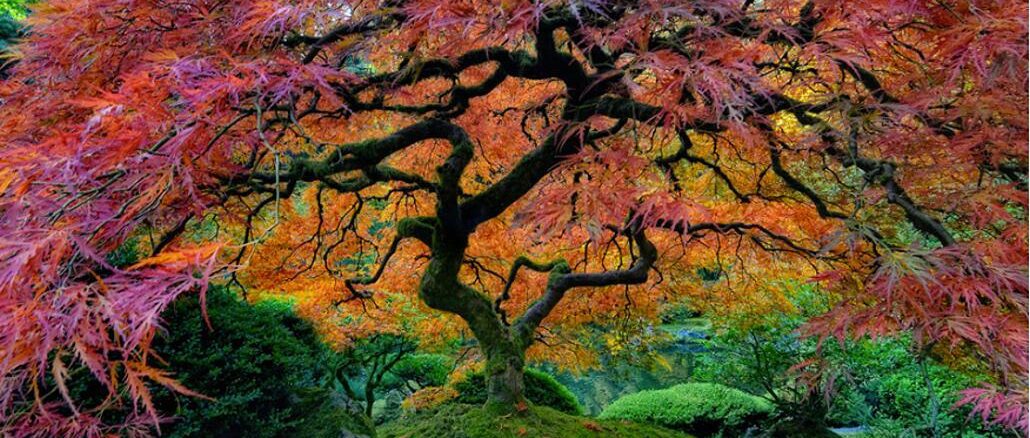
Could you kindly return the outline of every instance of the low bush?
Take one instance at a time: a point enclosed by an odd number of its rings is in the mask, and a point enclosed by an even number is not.
[[[551,375],[531,368],[526,368],[524,378],[525,398],[532,403],[541,406],[546,406],[568,414],[583,415],[583,408],[573,393],[564,385],[559,382]],[[456,401],[468,404],[484,404],[487,398],[485,378],[483,372],[476,372],[468,375],[464,380],[457,382],[454,386],[459,395]]]
[[[599,419],[619,419],[654,424],[703,436],[720,433],[730,436],[738,436],[751,425],[764,421],[773,410],[772,404],[763,399],[726,386],[709,383],[687,383],[660,390],[642,391],[619,398],[601,412]]]
[[[251,305],[238,299],[226,289],[214,288],[208,292],[207,308],[211,329],[204,323],[197,297],[185,297],[175,302],[163,315],[169,331],[155,341],[155,349],[185,386],[209,396],[215,400],[172,395],[164,391],[158,393],[155,401],[159,411],[176,417],[174,421],[162,427],[162,435],[174,437],[215,436],[234,437],[319,436],[336,437],[344,430],[371,436],[375,434],[366,418],[352,413],[333,400],[333,393],[323,388],[329,372],[322,364],[323,347],[309,324],[295,316],[286,303],[267,302]]]
[[[445,385],[453,364],[453,360],[447,356],[439,354],[411,354],[399,360],[390,370],[383,380],[383,387],[388,388],[404,388],[412,391],[423,388],[441,386]],[[414,383],[417,387],[411,388],[409,383]]]
[[[1018,435],[984,423],[980,417],[970,415],[970,406],[954,406],[962,389],[973,387],[989,377],[976,371],[952,369],[929,357],[921,364],[911,352],[911,340],[906,336],[893,338],[883,338],[849,343],[847,350],[829,349],[838,361],[845,362],[850,374],[850,384],[843,385],[830,412],[830,420],[837,424],[854,425],[862,424],[871,428],[870,437],[921,436],[939,436],[945,438],[989,438]],[[938,411],[936,417],[930,414],[932,403],[930,387],[937,399]]]

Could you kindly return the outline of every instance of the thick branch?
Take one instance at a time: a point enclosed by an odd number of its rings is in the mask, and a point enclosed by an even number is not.
[[[362,277],[344,280],[346,286],[353,296],[362,297],[366,296],[367,292],[358,291],[354,286],[355,284],[362,285],[369,285],[377,282],[385,270],[386,266],[396,251],[404,236],[398,233],[391,243],[386,253],[382,256],[377,270],[371,277]]]
[[[494,305],[494,309],[500,316],[502,321],[505,325],[509,325],[506,314],[501,306],[503,302],[510,298],[510,290],[516,278],[520,268],[524,267],[537,272],[550,272],[561,264],[568,264],[562,260],[558,260],[546,263],[541,263],[535,262],[525,256],[520,256],[514,262],[510,270],[501,294],[495,301]]]
[[[770,148],[771,166],[774,172],[789,187],[793,190],[805,196],[815,207],[821,217],[827,218],[848,219],[847,215],[835,211],[831,211],[817,193],[792,175],[783,167],[780,157],[780,151],[774,148]]]
[[[398,21],[404,18],[403,14],[395,12],[380,15],[376,14],[367,16],[357,21],[345,23],[333,29],[321,37],[314,40],[310,45],[307,52],[302,61],[305,64],[311,63],[324,47],[341,40],[351,35],[373,31],[378,29],[393,21]]]
[[[888,202],[899,206],[904,212],[906,217],[915,228],[924,233],[934,237],[944,246],[950,246],[956,243],[955,239],[940,222],[921,209],[908,195],[904,188],[899,185],[895,178],[895,165],[887,161],[873,160],[856,155],[853,157],[834,148],[829,148],[830,153],[839,158],[844,165],[857,167],[865,172],[867,180],[880,183],[886,189]]]
[[[559,263],[554,267],[545,292],[515,323],[514,329],[519,340],[525,345],[531,343],[536,329],[543,320],[554,308],[560,301],[568,290],[577,287],[599,287],[617,285],[627,285],[642,284],[647,280],[649,271],[656,261],[658,254],[657,248],[647,239],[644,230],[640,229],[633,233],[632,237],[636,243],[640,253],[638,257],[629,269],[590,273],[571,273],[567,264]]]
[[[857,140],[853,131],[849,136],[836,131],[831,131],[830,125],[820,118],[797,109],[793,113],[802,124],[819,127],[823,132],[822,139],[828,142],[843,139],[847,142],[848,151],[846,152],[835,146],[828,147],[826,152],[847,167],[857,167],[863,171],[867,181],[880,184],[887,190],[887,201],[901,207],[910,223],[920,231],[935,238],[945,247],[956,243],[955,239],[939,221],[924,211],[908,196],[906,191],[895,180],[895,165],[890,162],[863,157],[859,154]],[[789,173],[776,171],[791,186]],[[777,152],[773,151],[774,172],[779,165]],[[804,186],[799,183],[798,187],[792,186],[796,190]],[[810,195],[801,189],[802,194]]]

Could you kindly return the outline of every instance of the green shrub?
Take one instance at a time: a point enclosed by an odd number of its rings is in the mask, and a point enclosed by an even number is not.
[[[772,412],[773,406],[765,400],[726,386],[708,383],[687,383],[660,390],[643,391],[620,398],[604,409],[598,418],[603,419],[620,419],[655,424],[699,435],[708,435],[719,433],[734,435],[742,432],[750,425],[763,420]]]
[[[321,357],[325,352],[311,326],[294,315],[287,303],[271,302],[248,305],[223,288],[213,288],[208,294],[207,310],[211,325],[210,330],[203,320],[197,297],[178,299],[163,315],[170,331],[155,341],[155,349],[185,386],[215,399],[207,400],[159,392],[155,400],[159,411],[176,417],[174,422],[162,427],[163,436],[181,437],[204,436],[244,436],[248,437],[315,436],[336,437],[344,430],[369,435],[374,434],[366,419],[334,404],[332,395],[321,384],[328,376]]]
[[[12,20],[21,20],[25,18],[29,10],[28,8],[28,4],[33,2],[22,0],[0,0],[0,17],[7,17]]]
[[[959,391],[974,386],[989,377],[972,372],[963,372],[949,368],[928,357],[922,365],[911,353],[911,340],[906,336],[894,338],[868,339],[849,343],[847,350],[831,349],[829,353],[848,366],[852,384],[844,386],[835,399],[834,408],[830,412],[830,418],[840,424],[867,424],[872,430],[872,435],[877,437],[933,435],[934,425],[942,438],[971,438],[1012,436],[999,427],[987,425],[978,417],[969,417],[970,406],[952,407],[959,399]],[[928,377],[939,405],[937,417],[930,416],[931,397],[926,378]]]
[[[1008,436],[999,427],[986,425],[977,417],[970,417],[969,406],[952,408],[959,399],[959,391],[990,379],[989,375],[973,369],[952,369],[930,356],[921,364],[913,353],[914,348],[909,335],[871,339],[852,339],[843,343],[827,342],[817,349],[818,339],[799,337],[798,331],[808,319],[827,310],[826,294],[810,285],[792,287],[789,298],[797,312],[771,312],[754,321],[755,315],[744,314],[742,324],[726,318],[718,319],[708,338],[701,343],[707,348],[697,356],[697,366],[690,380],[725,384],[753,394],[760,394],[777,399],[776,416],[779,424],[793,421],[811,429],[821,426],[851,427],[866,426],[874,437],[923,436],[937,436],[945,438],[976,438]],[[825,378],[810,389],[791,369],[798,363],[818,356]],[[931,415],[934,397],[938,407],[936,415]],[[766,388],[774,388],[771,395]]]
[[[527,400],[536,405],[549,407],[568,414],[583,415],[583,408],[572,392],[548,373],[530,368],[526,368],[524,378],[525,396]],[[482,404],[486,402],[486,381],[483,373],[471,373],[466,379],[459,382],[454,385],[459,394],[456,402],[470,404]]]
[[[405,388],[413,391],[425,387],[442,386],[446,384],[448,376],[452,368],[453,360],[447,356],[439,354],[413,354],[404,357],[392,368],[383,381],[384,388]],[[414,382],[419,388],[411,388],[407,382]]]

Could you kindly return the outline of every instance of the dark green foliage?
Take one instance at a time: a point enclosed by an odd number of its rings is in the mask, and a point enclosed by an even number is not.
[[[404,388],[412,391],[420,388],[436,386],[443,386],[446,382],[453,365],[453,360],[447,356],[438,354],[412,354],[403,358],[394,366],[383,380],[382,386],[386,389]],[[418,387],[411,387],[412,383]]]
[[[674,372],[659,368],[655,369],[651,367],[623,362],[614,362],[579,375],[564,373],[558,375],[559,382],[567,386],[584,406],[584,410],[590,415],[597,415],[609,404],[620,397],[643,390],[663,388],[684,381],[683,377],[677,378]]]
[[[156,401],[159,411],[176,415],[178,421],[163,427],[164,436],[183,437],[191,436],[248,437],[313,436],[336,437],[344,429],[367,435],[374,434],[367,420],[333,404],[333,395],[323,388],[327,373],[322,361],[323,349],[310,325],[294,315],[286,303],[265,302],[250,306],[222,288],[213,288],[208,294],[207,310],[211,324],[211,330],[204,324],[197,297],[179,299],[163,314],[170,331],[155,342],[155,349],[185,386],[217,399],[213,401],[161,393]]]
[[[839,361],[824,357],[836,347],[835,343],[824,343],[822,360],[815,361],[811,368],[804,370],[808,373],[818,366],[821,372],[819,379],[797,379],[798,371],[794,367],[801,362],[819,357],[816,339],[800,337],[798,330],[810,318],[828,311],[832,306],[829,296],[811,284],[784,284],[791,292],[788,297],[797,311],[773,311],[759,315],[744,314],[736,317],[713,320],[713,328],[708,338],[703,341],[705,353],[698,356],[698,363],[692,380],[724,384],[771,400],[776,407],[774,424],[791,428],[797,427],[813,430],[821,430],[827,426],[827,413],[837,399],[823,395],[836,393],[847,380],[847,368]]]
[[[12,59],[9,58],[11,46],[24,36],[27,28],[19,21],[27,14],[26,2],[22,0],[0,0],[0,80],[4,79],[7,75],[9,69],[13,64]]]
[[[401,404],[405,398],[421,388],[442,386],[446,384],[448,376],[453,366],[453,360],[448,356],[437,354],[405,354],[393,367],[388,369],[373,389],[376,402],[372,411],[372,417],[377,424],[395,419],[401,415]]]
[[[727,436],[739,436],[750,426],[755,425],[765,420],[773,410],[772,404],[765,400],[726,386],[708,383],[688,383],[661,390],[643,391],[620,398],[607,407],[598,418],[603,419],[619,419],[654,424],[703,436],[721,433]]]
[[[696,361],[699,340],[704,337],[711,325],[705,319],[693,317],[697,314],[686,306],[676,305],[671,311],[663,313],[662,318],[675,324],[647,328],[652,333],[646,354],[626,356],[621,354],[613,355],[604,350],[598,357],[598,366],[583,373],[570,373],[548,368],[562,384],[566,385],[576,396],[588,414],[597,415],[609,404],[620,397],[643,390],[660,389],[689,381]]]
[[[530,368],[526,368],[524,376],[524,384],[525,390],[524,395],[528,401],[539,406],[546,406],[568,414],[577,415],[583,415],[583,408],[570,390],[549,374]],[[483,373],[472,373],[465,379],[455,384],[455,388],[460,394],[456,401],[460,403],[475,404],[482,404],[486,402],[486,383]]]
[[[844,343],[825,342],[817,355],[817,340],[798,337],[797,331],[809,318],[825,311],[828,307],[821,292],[810,286],[799,285],[790,300],[802,314],[772,314],[745,329],[733,326],[716,328],[705,342],[706,351],[698,356],[698,367],[691,380],[721,383],[773,400],[777,408],[775,426],[791,427],[801,425],[811,430],[824,426],[868,426],[875,437],[934,436],[934,428],[941,437],[987,437],[1004,436],[1000,430],[985,427],[982,421],[968,418],[969,407],[951,410],[961,389],[976,386],[978,382],[987,379],[986,375],[969,375],[948,368],[926,356],[921,364],[912,350],[910,341],[906,337],[857,340]],[[817,388],[809,388],[792,377],[792,368],[800,361],[819,356],[829,379],[823,379]],[[931,386],[933,397],[938,400],[937,415],[932,415]],[[931,385],[923,375],[924,365]]]
[[[381,428],[379,433],[381,437],[412,438],[510,438],[514,437],[537,438],[692,438],[688,435],[659,427],[620,421],[602,421],[573,416],[543,406],[530,406],[525,411],[502,415],[478,405],[448,403],[435,410],[420,412],[414,415],[404,417]]]
[[[107,254],[106,258],[106,262],[117,268],[125,268],[140,261],[141,256],[138,243],[138,238],[131,237],[114,250]]]
[[[17,22],[15,18],[5,11],[0,10],[0,52],[4,51],[21,35],[21,25]]]
[[[418,344],[413,340],[400,335],[384,334],[377,334],[356,341],[348,350],[333,356],[333,367],[335,378],[350,399],[363,401],[365,416],[373,417],[373,409],[378,396],[391,389],[384,386],[384,382],[391,371],[401,360],[415,352]]]
[[[724,275],[723,271],[721,267],[716,266],[711,268],[705,267],[700,268],[697,270],[697,274],[700,279],[705,282],[713,282],[717,280]]]
[[[935,424],[941,437],[967,438],[1012,436],[997,428],[986,427],[978,418],[969,419],[969,407],[950,409],[959,398],[958,391],[973,386],[986,377],[966,374],[945,367],[928,358],[921,364],[910,352],[908,339],[893,339],[867,340],[849,344],[847,350],[835,350],[830,352],[847,365],[851,377],[836,396],[829,417],[831,422],[841,424],[868,424],[872,429],[873,435],[879,437],[912,436],[931,436]],[[930,415],[930,395],[925,377],[929,378],[940,407],[936,418]]]

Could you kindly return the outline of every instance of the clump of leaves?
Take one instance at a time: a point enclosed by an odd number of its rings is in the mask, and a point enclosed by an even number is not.
[[[762,422],[773,410],[773,405],[765,400],[726,386],[709,383],[687,383],[660,390],[643,391],[625,396],[617,400],[602,411],[598,418],[605,419],[620,419],[659,425],[700,435],[708,435],[722,433],[736,436],[742,433],[747,427]]]
[[[441,354],[419,353],[405,356],[392,368],[383,381],[383,387],[388,388],[396,388],[401,387],[413,392],[421,388],[442,386],[446,384],[454,362],[450,357]]]
[[[970,414],[971,406],[955,405],[960,399],[962,390],[985,378],[973,369],[962,372],[945,366],[935,359],[927,357],[920,360],[911,353],[912,343],[908,336],[894,338],[856,341],[848,344],[845,349],[834,348],[827,352],[831,358],[844,364],[848,370],[848,380],[839,382],[840,388],[829,413],[831,420],[848,425],[867,424],[876,438],[912,435],[934,435],[944,437],[1009,437],[1018,435],[995,425],[986,424]],[[939,406],[935,413],[932,407],[935,403]]]

